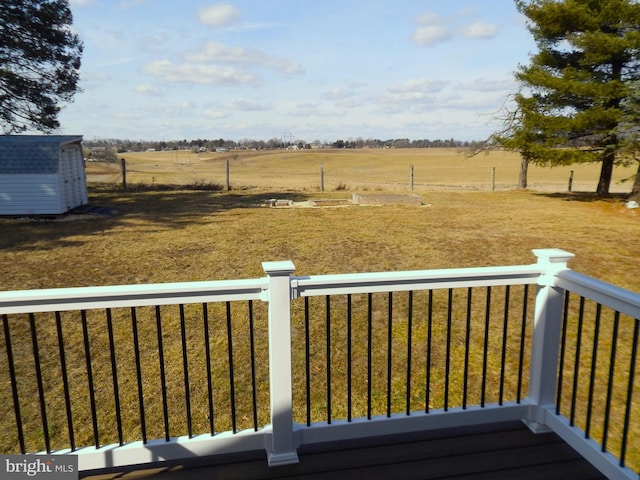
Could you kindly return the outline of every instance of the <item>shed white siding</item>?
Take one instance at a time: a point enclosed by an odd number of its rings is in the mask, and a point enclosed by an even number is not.
[[[55,174],[10,174],[0,176],[0,215],[11,215],[60,214],[68,211],[61,206],[59,191],[59,176]]]

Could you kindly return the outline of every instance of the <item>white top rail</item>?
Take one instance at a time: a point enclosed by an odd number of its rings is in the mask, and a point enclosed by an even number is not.
[[[260,300],[262,290],[267,288],[266,278],[256,279],[176,283],[83,287],[0,292],[0,314],[30,313],[73,310],[147,306],[212,302],[252,300]]]
[[[293,277],[292,284],[294,292],[294,298],[298,296],[312,296],[400,291],[492,286],[526,284],[535,284],[544,270],[538,263],[531,265],[465,268],[451,269],[364,273],[329,275],[324,275],[304,277]]]
[[[584,297],[636,319],[640,320],[640,295],[631,291],[610,284],[571,270],[565,270],[558,273],[558,279],[557,286],[564,289]]]

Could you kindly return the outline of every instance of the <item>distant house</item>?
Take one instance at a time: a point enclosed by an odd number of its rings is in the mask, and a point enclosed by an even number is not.
[[[91,153],[91,157],[95,160],[104,160],[106,159],[107,151],[106,147],[94,147],[90,149]]]
[[[88,203],[88,197],[82,147],[82,136],[33,135],[0,135],[0,215],[52,215],[63,214],[76,207]]]

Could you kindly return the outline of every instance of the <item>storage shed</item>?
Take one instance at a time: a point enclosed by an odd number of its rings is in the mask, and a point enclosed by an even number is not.
[[[85,168],[81,143],[83,136],[35,135],[0,135],[0,215],[56,215],[65,213],[74,208],[88,203]]]

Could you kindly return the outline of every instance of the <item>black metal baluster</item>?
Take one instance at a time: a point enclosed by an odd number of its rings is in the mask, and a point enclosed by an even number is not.
[[[32,341],[32,345],[35,365],[38,392],[41,416],[46,453],[50,453],[51,451],[49,432],[43,383],[38,344],[36,328],[35,317],[33,313],[29,313],[29,317]]]
[[[19,444],[20,446],[20,454],[26,454],[24,435],[22,424],[22,419],[18,392],[15,368],[8,316],[7,314],[3,314],[3,325],[6,348],[7,358],[11,383],[15,418]]]
[[[488,353],[490,320],[491,300],[491,286],[488,286],[486,291],[485,324],[483,354],[482,379],[481,394],[481,407],[485,406],[486,393]]]
[[[348,422],[352,422],[352,297],[350,293],[347,296],[347,418]]]
[[[620,466],[624,468],[625,462],[631,413],[633,392],[637,358],[639,334],[640,328],[640,319],[634,319],[634,332],[632,342],[632,350],[629,369],[629,377],[625,410],[624,423],[622,437],[622,442],[620,458]]]
[[[572,395],[570,414],[570,426],[574,426],[575,422],[575,415],[577,402],[578,380],[580,362],[581,346],[583,325],[584,313],[584,308],[585,298],[581,296],[580,299],[578,322],[576,338],[576,347]]]
[[[326,331],[326,379],[327,409],[327,423],[331,425],[332,417],[332,406],[331,383],[331,329],[330,296],[326,294],[325,299]]]
[[[368,293],[367,314],[367,417],[370,421],[372,417],[372,293]]]
[[[472,289],[470,286],[467,290],[467,307],[466,318],[465,341],[464,370],[463,386],[462,405],[463,410],[467,408],[468,383],[469,373],[470,340],[471,324],[472,296]]]
[[[524,357],[525,343],[527,324],[528,299],[529,285],[525,283],[523,294],[523,303],[522,320],[520,336],[520,348],[519,352],[518,375],[517,390],[516,403],[521,403]]]
[[[210,434],[213,436],[215,434],[214,411],[213,384],[212,379],[211,356],[210,346],[209,325],[208,307],[206,303],[202,303],[203,319],[203,323],[205,350],[205,354],[207,378],[208,406],[208,413]]]
[[[614,318],[611,347],[607,393],[605,407],[605,412],[603,430],[603,437],[601,443],[602,452],[605,452],[607,444],[609,429],[610,416],[613,386],[613,382],[615,370],[615,365],[617,346],[620,315],[619,311],[615,311]]]
[[[192,438],[193,434],[192,429],[191,404],[189,374],[189,369],[187,345],[186,330],[186,322],[185,318],[184,305],[180,303],[179,308],[180,324],[183,364],[183,371],[185,394],[185,404],[188,438]]]
[[[170,441],[170,424],[168,410],[166,379],[163,343],[162,319],[160,306],[155,306],[155,310],[157,333],[159,368],[161,387],[161,393],[163,409],[163,417],[165,436],[165,441]]]
[[[452,323],[453,294],[453,289],[449,288],[448,291],[447,314],[447,323],[446,344],[445,367],[444,399],[444,412],[448,411],[449,388],[450,378],[451,347]]]
[[[117,363],[113,328],[112,315],[111,309],[107,308],[106,311],[106,315],[108,331],[110,354],[111,369],[113,385],[115,409],[117,427],[118,441],[120,446],[122,446],[124,442],[123,436],[122,421],[121,409],[119,395],[119,386],[117,370]]]
[[[257,397],[256,374],[255,349],[255,335],[254,326],[253,305],[253,301],[249,299],[248,303],[249,325],[250,341],[251,363],[252,394],[253,421],[254,431],[258,431],[258,416]]]
[[[61,317],[60,312],[55,312],[56,326],[61,370],[65,403],[65,407],[70,446],[71,451],[75,451],[76,447],[74,434],[72,413],[68,378],[62,326]]]
[[[144,398],[141,367],[140,350],[137,325],[137,316],[135,307],[131,307],[132,330],[133,332],[134,349],[136,368],[138,394],[140,418],[141,433],[143,444],[147,444],[147,435],[144,406]]]
[[[503,405],[504,395],[504,385],[505,379],[506,359],[507,341],[508,329],[509,309],[510,297],[510,286],[506,284],[505,293],[504,313],[503,322],[503,336],[502,340],[501,363],[500,377],[499,396],[499,405]]]
[[[411,381],[412,359],[412,348],[413,302],[413,291],[408,291],[407,332],[407,362],[406,385],[406,415],[409,416],[411,411]]]
[[[236,414],[235,391],[233,349],[232,330],[231,307],[230,302],[226,301],[226,316],[227,330],[228,352],[229,369],[230,391],[231,416],[232,418],[232,429],[233,433],[237,433],[237,419]]]
[[[90,343],[88,331],[88,327],[86,314],[86,310],[81,310],[81,318],[83,333],[84,344],[88,383],[93,432],[94,436],[94,443],[96,448],[99,448],[99,435],[97,419],[97,412],[95,398],[95,394],[90,349]]]
[[[560,354],[558,372],[558,381],[556,397],[556,415],[560,415],[564,375],[565,352],[566,348],[567,332],[569,320],[568,312],[569,312],[570,293],[566,290],[565,294],[563,312],[563,320],[560,349]]]
[[[601,312],[602,305],[597,303],[596,312],[592,353],[592,358],[587,406],[587,412],[585,432],[585,438],[590,438],[591,418],[592,417],[595,376],[597,365],[597,355],[599,340],[599,335]]]
[[[392,346],[393,324],[392,316],[393,308],[393,296],[392,292],[388,292],[388,320],[387,343],[387,404],[386,413],[387,417],[391,417],[391,403],[392,371]]]
[[[311,426],[311,381],[310,358],[310,331],[309,308],[309,297],[304,297],[304,306],[305,328],[305,352],[306,386],[306,406],[307,426]]]
[[[429,413],[430,407],[430,393],[431,367],[432,345],[432,336],[433,314],[433,291],[429,289],[428,294],[427,317],[427,326],[428,334],[426,350],[426,377],[425,384],[426,382],[425,395],[425,413]]]

